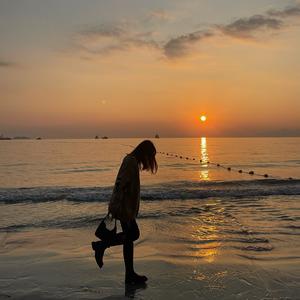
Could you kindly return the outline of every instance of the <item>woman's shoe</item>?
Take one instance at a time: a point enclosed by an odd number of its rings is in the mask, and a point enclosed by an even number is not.
[[[128,284],[141,284],[145,283],[148,279],[147,277],[143,275],[139,275],[135,273],[131,274],[126,275],[128,274],[126,274],[125,279],[125,283]]]
[[[100,269],[103,267],[103,256],[105,251],[107,247],[106,246],[102,241],[97,241],[99,242],[91,242],[92,248],[95,252],[95,259]]]

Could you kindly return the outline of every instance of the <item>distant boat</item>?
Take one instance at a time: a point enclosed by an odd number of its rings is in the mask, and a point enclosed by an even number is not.
[[[108,139],[108,137],[107,136],[103,136],[102,139]]]
[[[157,135],[156,133],[155,138],[160,138],[158,134]]]
[[[98,134],[97,136],[96,134],[95,139],[99,139]]]
[[[0,136],[0,140],[11,140],[11,138],[9,137],[2,136],[4,135],[2,133]]]

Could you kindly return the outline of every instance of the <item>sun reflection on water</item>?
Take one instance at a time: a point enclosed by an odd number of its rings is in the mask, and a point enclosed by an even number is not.
[[[203,180],[210,180],[209,174],[207,161],[209,161],[207,149],[207,144],[206,137],[201,137],[200,150],[200,156],[202,163],[201,168],[202,168],[199,172],[200,179]]]
[[[225,222],[222,208],[218,207],[218,201],[213,201],[204,207],[203,213],[199,217],[193,218],[192,233],[192,238],[195,243],[194,252],[194,256],[202,259],[208,263],[213,263],[216,259],[220,252],[222,244],[222,239],[220,231],[220,226],[224,225]]]
[[[194,254],[196,257],[200,257],[205,261],[209,263],[211,263],[215,261],[217,254],[218,256],[220,245],[221,247],[221,241],[220,243],[219,238],[217,226],[205,224],[194,225],[194,230],[195,234],[193,234],[193,239],[199,243],[194,250]]]

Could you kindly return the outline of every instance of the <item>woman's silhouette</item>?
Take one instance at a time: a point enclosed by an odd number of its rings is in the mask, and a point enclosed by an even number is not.
[[[158,166],[155,158],[156,152],[154,144],[149,140],[144,140],[129,154],[125,156],[118,173],[111,198],[109,204],[108,212],[116,219],[120,220],[122,228],[122,232],[116,234],[114,238],[109,241],[104,241],[92,242],[92,247],[95,252],[95,259],[100,268],[103,266],[103,256],[106,248],[117,245],[123,245],[123,253],[126,273],[125,274],[125,283],[134,284],[146,282],[148,277],[139,275],[134,271],[133,260],[134,246],[133,242],[138,239],[140,234],[136,219],[139,210],[140,194],[140,186],[139,171],[142,170],[150,171],[152,173],[156,173]]]

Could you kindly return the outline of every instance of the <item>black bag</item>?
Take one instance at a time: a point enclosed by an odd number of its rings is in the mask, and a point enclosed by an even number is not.
[[[97,237],[103,241],[109,241],[113,239],[116,235],[117,232],[116,219],[115,220],[109,212],[101,221],[98,227],[95,232],[96,237]]]

